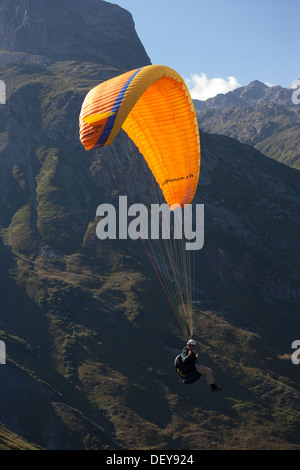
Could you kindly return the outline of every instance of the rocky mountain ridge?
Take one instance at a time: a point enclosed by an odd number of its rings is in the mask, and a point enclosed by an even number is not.
[[[293,102],[292,97],[294,90],[290,88],[284,88],[280,86],[273,86],[271,87],[257,80],[255,80],[245,86],[239,87],[232,91],[223,94],[219,94],[212,98],[202,101],[194,99],[195,110],[220,109],[231,108],[237,106],[253,107],[255,106],[272,103],[282,106],[283,105],[289,108],[293,108],[295,105]]]
[[[130,13],[117,5],[108,2],[96,0],[66,0],[62,2],[57,0],[51,0],[51,7],[48,0],[20,0],[16,1],[6,0],[0,0],[0,49],[13,52],[24,52],[34,55],[39,55],[58,60],[68,60],[98,63],[98,64],[127,69],[132,69],[142,65],[150,65],[150,60],[136,33],[133,20]]]
[[[288,89],[278,86],[270,87],[258,81],[254,81],[248,85],[227,93],[218,95],[203,102],[195,100],[195,106],[200,127],[207,132],[225,135],[238,139],[243,143],[253,146],[267,156],[295,168],[300,169],[300,105],[295,104],[293,98],[294,89]]]

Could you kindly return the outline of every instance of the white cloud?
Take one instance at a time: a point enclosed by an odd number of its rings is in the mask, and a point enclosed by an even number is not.
[[[205,75],[207,74],[203,73],[200,75],[196,74],[192,74],[190,78],[185,80],[190,92],[193,99],[205,100],[209,98],[213,97],[221,93],[226,93],[235,89],[241,86],[238,82],[236,78],[232,76],[227,77],[227,79],[219,78],[214,78],[210,79]]]

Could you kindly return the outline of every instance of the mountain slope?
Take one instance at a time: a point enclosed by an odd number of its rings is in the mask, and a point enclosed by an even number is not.
[[[300,108],[292,102],[293,89],[285,89],[279,86],[269,87],[255,80],[246,87],[241,87],[231,92],[218,95],[205,101],[194,100],[200,127],[207,132],[225,135],[238,139],[242,142],[253,146],[267,156],[288,165],[299,169],[300,163]]]

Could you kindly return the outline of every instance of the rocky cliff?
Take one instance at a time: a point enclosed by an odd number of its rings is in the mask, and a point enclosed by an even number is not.
[[[91,62],[130,70],[139,66],[151,64],[149,58],[135,31],[134,24],[131,14],[117,5],[98,0],[67,0],[61,1],[55,0],[6,0],[0,0],[0,48],[14,52],[25,52],[31,54],[44,56],[50,58],[78,61]]]

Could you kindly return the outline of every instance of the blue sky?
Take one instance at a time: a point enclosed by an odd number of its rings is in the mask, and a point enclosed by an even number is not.
[[[194,98],[205,99],[218,93],[228,91],[257,79],[269,85],[280,85],[287,88],[300,77],[300,0],[116,0],[109,3],[115,3],[128,10],[132,14],[137,32],[152,63],[167,65],[177,71],[186,81]]]

